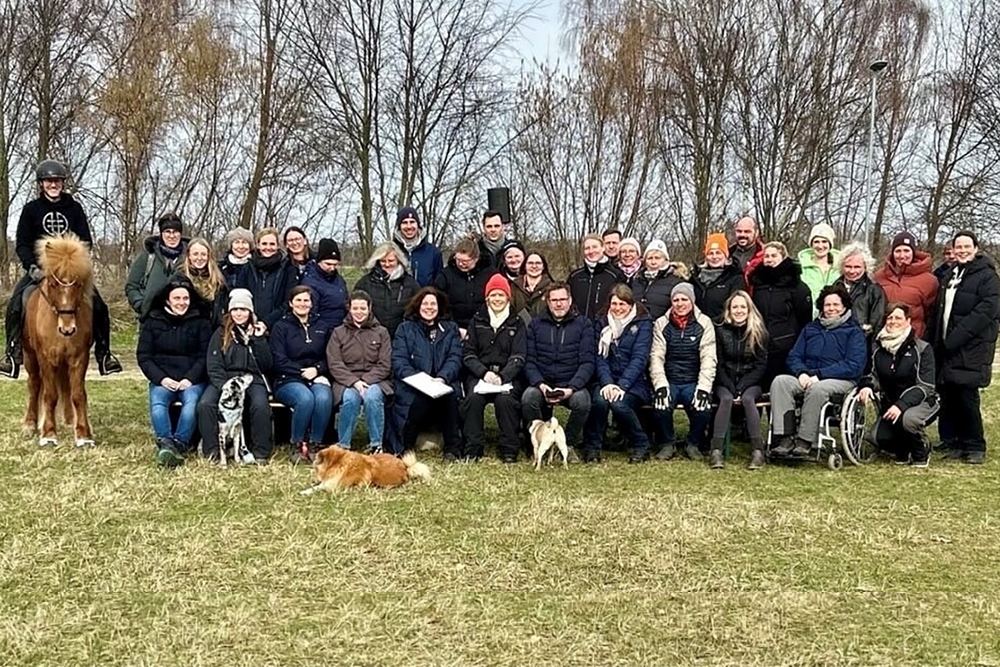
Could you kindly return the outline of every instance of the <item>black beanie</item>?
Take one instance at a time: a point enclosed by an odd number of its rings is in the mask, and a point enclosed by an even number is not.
[[[174,230],[182,232],[183,230],[183,224],[179,216],[174,213],[167,213],[159,218],[158,223],[158,228],[161,233],[165,230]]]
[[[318,248],[315,259],[317,263],[322,261],[331,259],[340,261],[341,257],[339,247],[335,240],[327,238],[323,238],[319,242]]]
[[[413,207],[403,207],[397,212],[396,221],[396,229],[399,229],[404,219],[408,218],[412,218],[417,222],[418,228],[421,224],[417,209]]]

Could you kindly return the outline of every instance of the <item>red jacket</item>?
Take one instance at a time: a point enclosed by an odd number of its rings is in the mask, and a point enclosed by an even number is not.
[[[924,339],[928,320],[932,318],[939,284],[932,271],[930,254],[922,251],[915,251],[913,263],[899,270],[893,261],[891,254],[887,257],[885,264],[875,273],[874,279],[885,291],[887,305],[897,301],[910,305],[912,326],[917,336]]]

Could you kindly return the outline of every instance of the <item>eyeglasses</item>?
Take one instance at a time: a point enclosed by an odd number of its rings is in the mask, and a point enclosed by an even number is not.
[[[568,302],[570,299],[570,297],[560,298],[549,297],[549,302],[552,303],[557,303]]]

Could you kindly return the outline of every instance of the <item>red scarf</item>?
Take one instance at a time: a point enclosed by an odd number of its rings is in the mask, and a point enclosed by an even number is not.
[[[693,311],[684,316],[678,316],[671,308],[670,320],[674,325],[680,329],[684,329],[690,321],[691,315]]]

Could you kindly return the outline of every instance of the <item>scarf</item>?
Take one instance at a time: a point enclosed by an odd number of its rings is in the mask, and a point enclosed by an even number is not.
[[[263,257],[256,249],[252,254],[250,261],[253,267],[261,271],[268,272],[275,270],[280,266],[284,258],[280,251],[269,257]]]
[[[482,238],[482,242],[485,247],[496,257],[503,246],[506,240],[503,236],[499,240],[495,241],[491,241],[484,237]]]
[[[241,258],[236,257],[235,255],[230,252],[228,255],[228,262],[230,265],[239,266],[246,264],[249,260],[252,255],[248,254]]]
[[[376,264],[372,270],[372,276],[377,282],[386,283],[400,279],[402,277],[404,270],[402,264],[397,264],[391,273],[387,273],[380,264]]]
[[[593,273],[596,267],[600,262],[601,261],[595,262],[591,262],[585,259],[584,264],[588,270],[592,273]]]
[[[182,243],[173,248],[166,246],[160,238],[157,242],[159,252],[169,263],[176,259],[181,255],[184,250],[184,244]]]
[[[501,274],[510,281],[516,281],[520,274],[520,270],[513,273],[511,273],[508,267],[505,264],[501,269]]]
[[[715,282],[721,275],[725,267],[712,268],[707,266],[702,266],[697,273],[696,279],[703,285],[709,285]]]
[[[908,338],[912,331],[912,327],[908,326],[903,329],[895,333],[890,333],[884,326],[875,337],[884,350],[895,356],[901,346]]]
[[[661,270],[645,270],[643,273],[644,277],[649,281],[654,281],[658,276]]]
[[[837,327],[845,323],[852,317],[852,313],[850,309],[847,309],[839,316],[831,318],[827,318],[820,316],[818,319],[823,328],[829,330]]]
[[[634,303],[624,319],[616,319],[609,313],[607,317],[608,324],[602,329],[599,340],[599,354],[606,358],[609,356],[612,345],[616,344],[623,332],[634,319],[637,314],[637,309]]]
[[[943,324],[944,332],[947,332],[948,328],[955,295],[966,271],[966,265],[956,265],[952,270],[951,277],[946,284],[943,314]]]
[[[642,257],[637,257],[636,261],[630,265],[619,263],[619,268],[626,277],[626,278],[630,280],[638,274],[642,270],[643,264],[644,266]]]
[[[671,307],[670,314],[670,320],[677,328],[684,329],[690,321],[693,313],[693,310],[685,316],[678,316]]]
[[[487,307],[491,328],[496,332],[504,323],[508,319],[510,312],[510,306],[509,303],[500,311],[495,311],[491,308]]]

